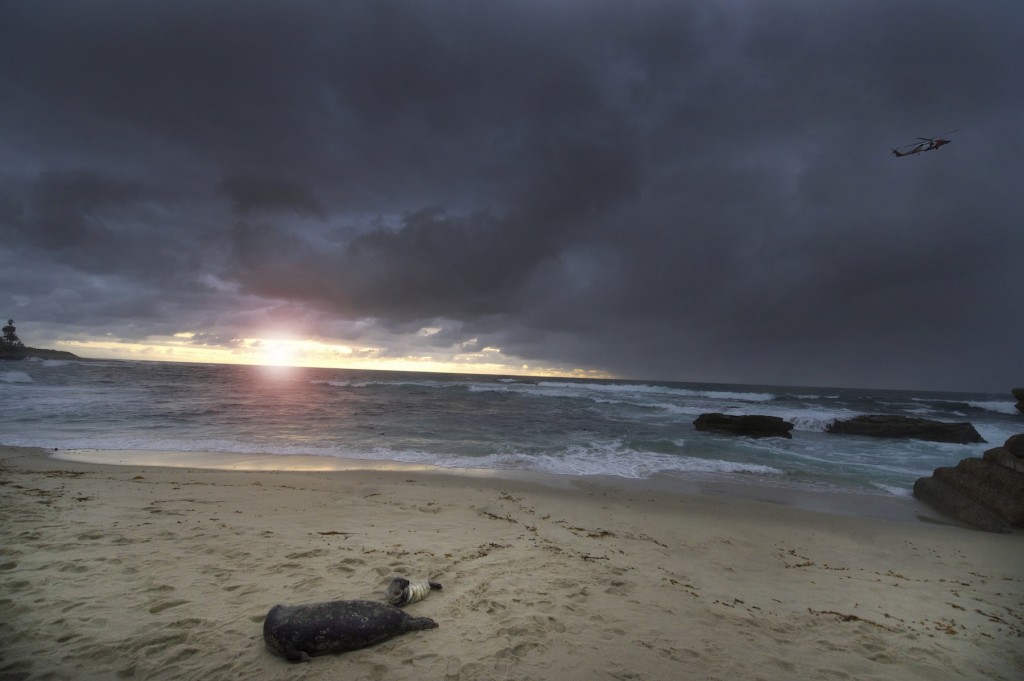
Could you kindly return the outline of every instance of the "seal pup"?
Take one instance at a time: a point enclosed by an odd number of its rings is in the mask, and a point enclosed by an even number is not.
[[[438,624],[430,618],[413,618],[401,609],[381,602],[361,600],[338,600],[327,602],[292,606],[276,605],[268,613],[264,622],[263,633],[266,644],[270,650],[294,662],[307,661],[313,656],[349,651],[372,645],[410,631],[438,628]]]
[[[386,591],[386,600],[392,605],[400,607],[422,600],[428,596],[431,590],[440,590],[444,587],[439,583],[429,580],[411,580],[401,577],[396,577],[391,582]]]

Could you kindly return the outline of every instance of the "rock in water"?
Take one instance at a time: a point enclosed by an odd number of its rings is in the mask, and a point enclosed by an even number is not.
[[[899,438],[963,444],[984,443],[985,441],[971,424],[966,422],[958,423],[941,422],[928,419],[893,415],[876,414],[859,416],[849,419],[837,420],[826,428],[827,433],[858,435],[885,438]]]
[[[313,656],[343,652],[370,646],[406,632],[436,628],[438,623],[429,618],[413,618],[401,609],[385,603],[361,600],[339,600],[327,602],[293,606],[277,605],[270,610],[265,618],[263,632],[266,645],[274,652],[291,661],[307,661]]]
[[[762,415],[727,415],[720,413],[706,413],[700,415],[693,423],[698,431],[715,431],[755,437],[777,437],[792,438],[790,431],[795,425],[778,417]]]

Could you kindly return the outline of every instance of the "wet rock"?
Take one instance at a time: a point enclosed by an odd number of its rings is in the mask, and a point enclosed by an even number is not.
[[[1024,413],[1024,388],[1016,388],[1011,390],[1012,393],[1017,400],[1016,407],[1018,411]]]
[[[757,437],[777,437],[792,438],[791,431],[795,425],[778,417],[762,415],[727,415],[719,413],[706,413],[700,415],[694,422],[695,427],[701,431],[712,431]]]
[[[828,433],[856,435],[884,438],[915,439],[930,441],[964,444],[981,443],[985,442],[971,423],[949,423],[920,418],[892,415],[862,415],[849,419],[837,420],[826,428]]]

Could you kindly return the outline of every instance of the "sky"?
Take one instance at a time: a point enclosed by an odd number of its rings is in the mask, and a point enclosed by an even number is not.
[[[0,0],[0,316],[13,318],[26,345],[70,350],[81,356],[520,374],[549,374],[699,382],[1005,392],[1024,385],[1024,302],[1019,283],[1023,240],[1024,3],[1014,0],[720,0],[520,0],[60,1]],[[941,149],[898,159],[890,149],[952,132]]]

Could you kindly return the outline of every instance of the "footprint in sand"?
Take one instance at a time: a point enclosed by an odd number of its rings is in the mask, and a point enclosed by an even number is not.
[[[299,592],[307,590],[315,590],[325,583],[323,576],[315,575],[298,581],[290,585],[289,588]]]
[[[331,566],[331,569],[349,573],[356,572],[361,566],[365,565],[365,561],[358,558],[346,558]]]
[[[540,629],[548,629],[557,633],[563,633],[566,629],[565,625],[554,617],[548,616],[542,619],[539,615],[532,618],[537,622]]]
[[[172,601],[166,601],[160,602],[149,608],[148,612],[151,614],[158,614],[167,610],[173,608],[190,603],[186,600],[174,600]]]
[[[495,601],[489,601],[484,604],[486,607],[485,613],[489,614],[493,614],[507,609],[507,606],[499,602]]]
[[[222,589],[223,591],[232,592],[236,591],[244,585],[238,584],[233,584],[231,585],[223,586]]]
[[[440,659],[439,655],[431,653],[419,654],[407,659],[403,660],[403,664],[410,664],[414,667],[423,668],[430,668],[434,667],[436,662]]]
[[[538,648],[540,644],[533,642],[522,642],[515,645],[498,651],[495,655],[496,658],[501,659],[507,657],[519,658],[534,649]]]
[[[326,550],[320,549],[314,549],[307,551],[288,554],[284,557],[291,560],[317,557],[329,554]]]
[[[607,594],[614,595],[627,595],[632,589],[632,584],[628,582],[620,580],[614,580],[610,582],[610,586],[603,591]]]

